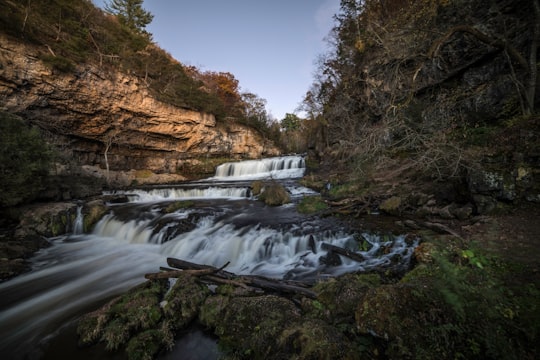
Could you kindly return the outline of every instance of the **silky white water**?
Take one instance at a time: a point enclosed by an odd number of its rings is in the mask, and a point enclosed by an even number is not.
[[[82,234],[82,217],[77,216],[73,234],[51,239],[52,247],[42,250],[32,259],[33,271],[0,284],[0,352],[7,358],[39,358],[39,343],[56,332],[60,326],[74,320],[83,313],[94,310],[102,302],[144,281],[144,273],[158,272],[160,266],[167,266],[166,259],[172,257],[196,263],[220,267],[229,262],[226,270],[239,274],[257,274],[275,278],[308,279],[337,275],[352,271],[365,271],[379,268],[407,266],[415,244],[408,241],[402,236],[380,238],[377,234],[353,234],[334,220],[309,217],[297,213],[294,204],[278,207],[268,207],[249,195],[249,186],[244,183],[220,185],[219,181],[210,179],[193,187],[157,188],[113,193],[128,195],[130,202],[109,205],[110,209],[89,234]],[[226,170],[234,177],[248,177],[247,167],[258,175],[274,171],[287,171],[303,164],[298,158],[262,161],[264,165],[235,163],[234,170]],[[323,243],[358,250],[359,239],[370,244],[368,251],[357,251],[366,259],[360,263],[341,257],[339,264],[327,265],[320,259],[328,254],[323,248]],[[192,199],[193,206],[170,213],[165,210],[170,203],[180,199]],[[292,196],[313,195],[312,191],[299,186],[287,179],[286,186]]]

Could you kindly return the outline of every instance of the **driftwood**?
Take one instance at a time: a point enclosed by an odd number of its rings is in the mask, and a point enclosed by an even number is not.
[[[188,274],[196,277],[201,281],[205,283],[216,284],[228,284],[257,292],[261,290],[280,293],[281,294],[301,295],[311,298],[316,298],[316,293],[308,288],[306,284],[297,281],[270,279],[262,276],[248,275],[239,275],[223,270],[229,263],[219,268],[207,265],[198,264],[175,258],[167,258],[167,264],[175,269],[161,268],[162,272],[156,273],[146,274],[144,278],[151,279],[156,279],[173,278]]]
[[[151,279],[158,279],[173,278],[178,277],[182,275],[190,275],[199,277],[201,276],[214,274],[220,271],[227,266],[228,266],[229,262],[228,261],[225,265],[218,269],[211,267],[198,269],[182,270],[175,270],[173,269],[158,273],[146,274],[144,278]]]
[[[339,247],[326,243],[322,243],[321,248],[322,246],[322,249],[326,250],[330,253],[331,252],[344,256],[358,262],[361,262],[365,260],[365,259],[362,255],[349,250],[344,248]]]

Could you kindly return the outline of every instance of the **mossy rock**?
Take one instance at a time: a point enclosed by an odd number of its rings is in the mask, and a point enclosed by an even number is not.
[[[430,359],[435,357],[443,359],[453,358],[451,346],[451,337],[453,333],[454,321],[449,314],[447,307],[436,294],[421,286],[417,287],[410,284],[392,284],[368,289],[359,303],[356,312],[356,323],[358,331],[362,334],[374,336],[387,341],[387,354],[388,358],[411,359]]]
[[[181,275],[176,280],[176,282],[170,291],[165,295],[165,302],[163,306],[163,312],[165,316],[171,323],[174,328],[179,329],[183,328],[196,318],[202,305],[206,299],[211,293],[207,286],[197,282],[195,277],[190,275]]]
[[[344,334],[335,327],[329,325],[321,320],[311,319],[311,320],[300,322],[293,325],[284,330],[279,339],[279,345],[281,349],[289,355],[285,358],[292,359],[319,359],[323,360],[340,359],[355,359],[359,358],[360,354],[358,346],[347,338]]]
[[[150,360],[156,358],[156,357],[164,347],[170,350],[174,345],[174,336],[169,326],[169,322],[163,322],[161,327],[158,329],[151,329],[140,333],[130,339],[126,348],[126,352],[129,360]]]
[[[390,198],[385,200],[379,205],[379,209],[384,212],[390,215],[399,215],[401,210],[402,201],[401,197],[397,196],[394,196]]]
[[[95,200],[89,202],[84,205],[82,213],[83,213],[83,230],[86,232],[90,232],[94,226],[105,214],[108,210],[103,200]]]
[[[264,185],[264,183],[260,180],[255,180],[257,181],[253,181],[251,185],[252,190],[252,194],[255,196],[260,195],[263,189]]]
[[[99,341],[105,342],[107,350],[116,350],[127,344],[127,343],[134,334],[148,330],[158,328],[163,316],[160,306],[160,302],[168,287],[168,281],[164,280],[158,281],[148,281],[132,289],[125,294],[115,299],[96,311],[85,316],[79,321],[77,329],[80,345],[91,345]]]
[[[199,314],[199,319],[200,323],[208,327],[212,328],[217,327],[218,323],[222,320],[222,315],[227,307],[229,306],[230,299],[228,296],[216,295],[207,298],[204,303],[201,307]],[[223,286],[219,286],[218,289],[222,287]]]
[[[290,198],[289,194],[282,184],[281,186],[278,182],[272,182],[265,185],[263,192],[259,196],[259,200],[262,200],[266,204],[270,206],[278,206],[286,204],[290,202]]]
[[[317,300],[309,300],[307,304],[302,308],[309,314],[320,318],[330,322],[347,319],[347,321],[354,322],[354,314],[359,301],[369,289],[379,285],[381,281],[379,275],[375,274],[347,274],[340,277],[331,279],[317,284],[313,289],[317,294]]]
[[[300,318],[300,312],[292,301],[278,296],[267,295],[267,296],[242,297],[230,298],[226,303],[223,298],[219,299],[213,298],[205,304],[204,316],[206,324],[214,327],[216,335],[220,336],[220,346],[243,358],[266,359],[288,358],[279,347],[279,339],[283,331]],[[208,310],[210,305],[213,310]]]

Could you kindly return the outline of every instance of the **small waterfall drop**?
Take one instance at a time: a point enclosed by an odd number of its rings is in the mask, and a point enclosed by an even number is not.
[[[82,206],[78,204],[76,212],[76,217],[74,221],[73,228],[73,234],[82,234],[84,230],[84,218],[82,212]]]
[[[226,180],[259,179],[270,178],[278,179],[298,178],[303,176],[305,169],[305,162],[303,156],[285,156],[256,160],[250,160],[238,162],[231,162],[219,165],[216,169],[215,179]]]
[[[166,258],[173,257],[201,264],[220,267],[229,262],[226,270],[240,275],[249,274],[296,280],[311,280],[356,271],[404,267],[408,265],[417,242],[404,236],[382,237],[375,235],[353,233],[335,219],[308,216],[297,213],[294,201],[285,206],[269,207],[251,197],[251,180],[272,178],[281,181],[294,198],[315,193],[298,185],[294,180],[304,175],[305,163],[303,156],[284,156],[274,158],[222,164],[218,167],[214,177],[197,182],[185,183],[167,187],[149,187],[142,189],[109,192],[104,195],[121,195],[129,201],[108,204],[109,212],[96,224],[91,232],[84,233],[83,208],[78,205],[72,235],[50,239],[52,246],[42,250],[32,259],[32,271],[0,284],[0,353],[12,359],[39,358],[30,353],[39,348],[41,342],[67,323],[109,299],[144,281],[144,274],[158,271],[161,266],[167,266]],[[329,256],[325,243],[360,253],[364,260],[359,262],[337,255],[338,260],[330,262],[324,259]],[[174,206],[173,201],[190,199],[188,207]],[[369,245],[359,248],[359,236]]]

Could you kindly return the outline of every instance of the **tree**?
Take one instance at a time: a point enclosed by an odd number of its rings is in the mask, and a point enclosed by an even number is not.
[[[293,131],[298,130],[301,126],[301,120],[297,115],[289,113],[286,113],[285,118],[281,120],[281,127],[286,131]]]
[[[150,35],[145,29],[147,25],[151,23],[153,19],[153,15],[149,12],[143,9],[142,5],[144,0],[111,0],[106,3],[105,10],[110,13],[118,17],[120,23],[124,25],[135,33]]]

